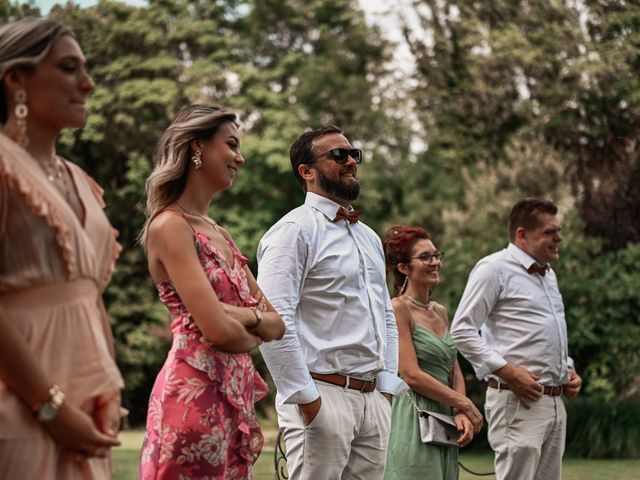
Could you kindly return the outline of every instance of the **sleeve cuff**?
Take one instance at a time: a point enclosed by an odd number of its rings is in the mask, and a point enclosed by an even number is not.
[[[477,370],[476,375],[479,380],[482,380],[490,374],[503,367],[508,363],[503,357],[496,353],[492,353],[485,363]]]
[[[293,393],[286,398],[279,403],[282,404],[304,404],[312,402],[319,398],[320,394],[315,382],[311,379],[307,385],[303,389]]]
[[[398,396],[409,390],[409,386],[398,376],[390,372],[386,371],[381,371],[383,372],[378,373],[376,377],[377,382],[376,389],[383,393],[390,393],[395,396]]]
[[[569,369],[571,369],[575,370],[575,365],[574,361],[571,357],[567,357],[567,364]]]

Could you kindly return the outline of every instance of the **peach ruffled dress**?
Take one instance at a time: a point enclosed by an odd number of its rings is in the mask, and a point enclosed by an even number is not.
[[[97,403],[110,398],[112,402],[119,402],[118,393],[123,386],[123,381],[115,362],[110,324],[102,301],[102,294],[110,278],[115,261],[121,248],[116,240],[117,232],[112,228],[103,211],[102,191],[93,180],[78,167],[66,161],[83,208],[83,220],[79,219],[34,159],[25,150],[0,133],[0,309],[29,345],[47,374],[66,395],[66,400],[92,414]],[[67,452],[58,447],[27,406],[0,379],[0,477],[22,479],[111,479],[111,463],[109,458],[77,461]]]

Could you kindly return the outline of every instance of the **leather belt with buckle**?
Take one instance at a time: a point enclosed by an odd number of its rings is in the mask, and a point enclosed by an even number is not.
[[[372,392],[375,388],[377,383],[375,379],[372,381],[366,381],[339,374],[323,374],[310,372],[311,377],[317,380],[332,384],[366,393]]]
[[[563,386],[544,386],[543,394],[550,396],[560,396],[563,392]],[[500,382],[500,383],[494,379],[487,380],[488,387],[500,390],[511,390],[508,384]]]

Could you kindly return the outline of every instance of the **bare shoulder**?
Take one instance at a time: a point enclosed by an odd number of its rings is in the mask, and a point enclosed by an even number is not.
[[[392,306],[394,310],[396,312],[400,309],[404,309],[405,304],[403,300],[399,297],[393,297],[391,300]]]
[[[170,210],[165,210],[156,216],[149,225],[148,234],[148,248],[159,247],[182,244],[186,241],[193,244],[193,233],[192,229],[186,220],[179,214]]]
[[[394,297],[391,301],[395,316],[397,321],[406,322],[410,322],[411,320],[408,313],[408,306],[402,298],[398,297]]]

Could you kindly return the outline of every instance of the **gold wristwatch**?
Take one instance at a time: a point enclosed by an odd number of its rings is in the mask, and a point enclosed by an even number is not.
[[[49,399],[33,408],[39,421],[45,423],[52,421],[56,416],[65,399],[65,395],[57,384],[53,384],[49,390]]]

